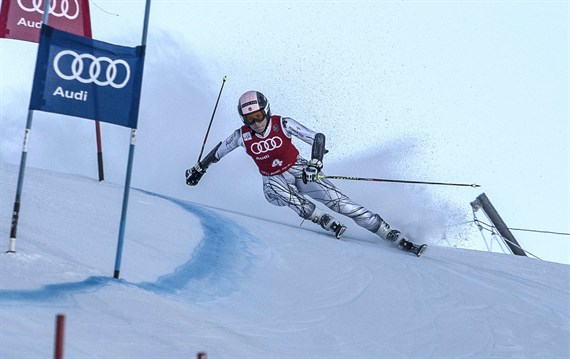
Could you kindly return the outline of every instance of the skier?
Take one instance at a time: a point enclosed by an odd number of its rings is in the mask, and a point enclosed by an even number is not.
[[[301,217],[318,224],[325,230],[333,232],[336,238],[339,239],[347,228],[329,214],[320,210],[307,196],[326,205],[331,210],[351,218],[360,226],[374,233],[383,239],[391,241],[403,249],[414,253],[419,256],[427,245],[417,246],[403,236],[400,231],[393,229],[377,214],[354,202],[327,179],[322,179],[323,157],[326,152],[324,134],[315,132],[289,117],[272,115],[269,102],[263,94],[257,91],[248,91],[241,96],[238,103],[238,110],[244,125],[237,129],[224,141],[219,143],[200,161],[191,169],[186,170],[186,183],[191,186],[197,185],[209,166],[240,146],[245,148],[246,153],[255,161],[263,180],[263,191],[268,202],[278,206],[287,206],[293,210]],[[310,161],[303,158],[292,142],[292,135],[312,146]]]

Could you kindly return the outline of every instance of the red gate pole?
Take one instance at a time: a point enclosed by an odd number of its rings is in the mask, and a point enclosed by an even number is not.
[[[99,121],[95,121],[96,129],[97,154],[98,166],[98,174],[99,182],[104,181],[104,177],[103,158],[102,145],[101,138],[100,125]]]
[[[98,176],[99,182],[104,181],[104,174],[103,157],[102,146],[100,125],[100,121],[96,120],[95,121],[96,140],[97,152],[98,172]],[[91,24],[89,4],[89,0],[83,0],[82,7],[85,13],[84,18],[84,31],[85,37],[92,38],[92,28]]]
[[[65,315],[59,314],[56,318],[56,327],[55,342],[54,359],[63,359],[64,343],[64,335]]]

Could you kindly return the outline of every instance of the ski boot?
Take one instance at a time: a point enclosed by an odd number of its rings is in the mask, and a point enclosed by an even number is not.
[[[324,229],[328,231],[332,231],[337,239],[341,238],[346,229],[346,227],[336,220],[330,215],[319,210],[316,207],[311,217],[311,221],[320,225]]]
[[[427,244],[423,244],[418,246],[404,238],[400,243],[399,245],[405,250],[413,253],[417,256],[419,257],[425,250],[427,248]]]
[[[397,246],[402,247],[403,250],[408,251],[413,253],[419,257],[426,249],[427,245],[425,244],[418,246],[409,241],[402,235],[400,231],[396,230],[390,230],[389,224],[382,222],[380,227],[376,234],[385,239],[393,242]]]
[[[330,227],[330,228],[335,234],[336,239],[340,239],[343,234],[346,230],[347,227],[343,225],[337,221],[333,221],[333,222]]]

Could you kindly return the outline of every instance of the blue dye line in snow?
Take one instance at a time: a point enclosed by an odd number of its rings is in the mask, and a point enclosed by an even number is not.
[[[93,276],[83,281],[54,284],[45,285],[39,289],[13,290],[0,290],[0,301],[4,303],[6,301],[47,301],[57,299],[69,294],[80,293],[84,293],[107,286],[109,283],[118,282],[111,277]],[[119,280],[119,282],[124,282],[123,280]]]
[[[251,266],[254,256],[248,252],[247,243],[258,242],[256,238],[245,229],[234,222],[214,212],[188,202],[142,190],[138,190],[145,194],[162,198],[178,205],[197,216],[200,220],[204,234],[203,241],[195,248],[189,261],[176,268],[174,272],[161,276],[154,282],[130,283],[122,279],[117,280],[111,277],[97,276],[92,276],[82,281],[46,285],[38,289],[14,290],[0,290],[0,302],[4,303],[10,301],[46,301],[58,299],[71,295],[90,292],[116,283],[137,287],[160,294],[170,294],[177,293],[187,288],[191,281],[206,279],[214,283],[215,292],[210,295],[222,296],[227,294],[233,290],[238,273],[242,273]]]
[[[175,272],[161,277],[155,283],[141,283],[140,286],[145,289],[168,294],[177,292],[186,287],[190,281],[203,279],[207,278],[216,284],[217,294],[221,295],[229,293],[235,284],[233,279],[237,279],[238,272],[243,272],[243,267],[250,267],[253,256],[248,252],[247,244],[257,242],[256,238],[245,229],[234,222],[200,206],[174,198],[142,190],[138,190],[145,194],[158,197],[172,202],[197,216],[200,220],[205,237],[194,251],[191,259],[176,269]]]

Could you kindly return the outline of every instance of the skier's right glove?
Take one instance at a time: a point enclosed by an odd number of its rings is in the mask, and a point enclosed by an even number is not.
[[[307,184],[309,182],[314,182],[318,180],[318,175],[323,166],[322,162],[317,159],[311,159],[308,164],[303,170],[302,175],[302,179],[303,183]]]
[[[192,186],[193,186],[197,185],[202,176],[207,172],[201,167],[200,162],[198,162],[193,168],[189,169],[186,170],[186,181],[187,185]]]

